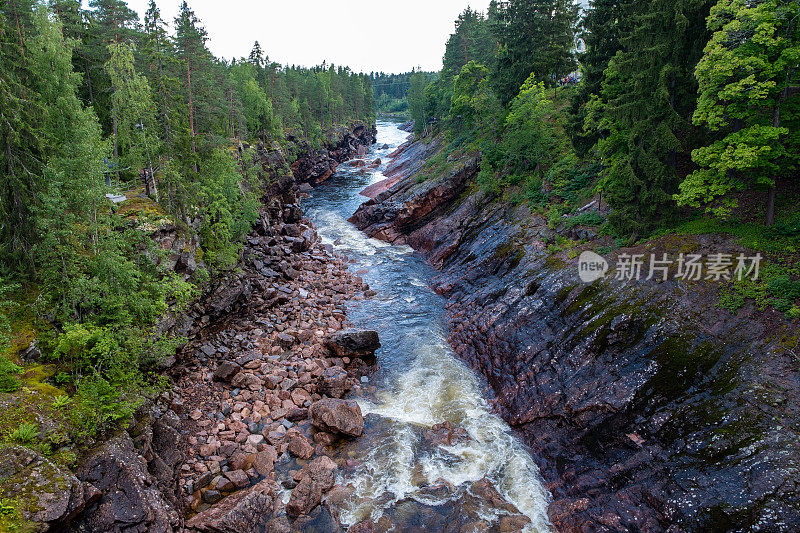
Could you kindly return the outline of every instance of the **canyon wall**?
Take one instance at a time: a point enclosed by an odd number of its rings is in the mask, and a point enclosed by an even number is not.
[[[798,331],[778,313],[747,307],[735,315],[718,307],[718,288],[709,283],[638,281],[619,282],[611,275],[590,285],[579,282],[577,260],[551,246],[561,234],[577,239],[591,235],[587,229],[549,228],[546,218],[488,196],[474,185],[479,161],[475,156],[453,161],[448,174],[424,178],[423,163],[438,150],[438,140],[406,143],[395,155],[386,172],[387,180],[350,220],[370,236],[419,249],[441,273],[432,283],[435,290],[446,297],[450,344],[462,359],[487,380],[497,409],[530,447],[552,494],[549,516],[558,531],[795,531],[800,529],[800,501],[797,484],[800,477],[800,382],[797,353]],[[741,252],[731,239],[709,236],[668,236],[622,253]]]

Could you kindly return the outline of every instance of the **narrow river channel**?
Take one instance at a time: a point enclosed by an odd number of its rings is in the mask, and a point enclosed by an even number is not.
[[[367,238],[346,221],[365,199],[358,192],[382,179],[387,156],[409,136],[393,122],[378,121],[378,141],[367,157],[368,162],[381,157],[384,167],[368,170],[342,165],[335,175],[314,190],[303,206],[324,240],[350,259],[352,270],[361,274],[378,296],[352,305],[348,317],[359,327],[378,329],[383,347],[378,353],[379,370],[356,399],[366,417],[365,436],[344,448],[341,453],[354,467],[347,469],[342,482],[356,488],[342,521],[350,525],[369,518],[377,522],[383,515],[403,530],[438,527],[458,516],[460,521],[476,515],[493,530],[505,511],[486,501],[472,484],[488,479],[504,498],[532,520],[526,531],[548,532],[547,505],[549,496],[543,486],[535,463],[504,421],[491,412],[483,395],[484,385],[479,377],[459,361],[448,345],[443,324],[444,301],[427,286],[434,272],[412,249]],[[449,446],[435,445],[425,438],[426,430],[445,421],[466,429],[472,439]]]

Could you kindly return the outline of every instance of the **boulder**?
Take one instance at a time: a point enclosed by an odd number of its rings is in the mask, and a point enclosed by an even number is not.
[[[325,340],[326,345],[329,350],[338,357],[347,357],[370,358],[374,356],[376,350],[381,347],[377,331],[349,329],[335,333]]]
[[[344,369],[338,366],[334,366],[324,370],[318,380],[318,385],[320,394],[339,399],[343,397],[350,389],[348,382],[348,374]]]
[[[321,503],[323,494],[333,488],[335,484],[335,475],[338,467],[328,456],[322,456],[315,459],[301,470],[297,477],[299,483],[293,490],[289,501],[286,507],[287,514],[294,517],[309,514],[315,507]]]
[[[286,511],[287,515],[294,517],[307,514],[322,502],[322,491],[320,486],[316,484],[307,476],[293,489],[289,501],[286,506]]]
[[[35,530],[46,530],[58,524],[66,523],[99,497],[99,491],[91,484],[82,482],[70,472],[62,469],[34,451],[17,445],[0,449],[0,479],[2,479],[2,496],[19,497],[22,513],[25,519],[33,523]]]
[[[469,441],[471,438],[467,430],[461,427],[454,426],[448,421],[435,425],[426,431],[425,437],[428,442],[438,446],[452,446]]]
[[[152,532],[165,532],[172,531],[178,526],[181,518],[176,508],[167,501],[159,489],[157,481],[146,468],[147,463],[135,447],[130,435],[124,433],[106,442],[92,452],[77,469],[77,477],[85,483],[90,483],[96,487],[101,494],[96,504],[88,508],[78,517],[77,530],[102,531],[137,530]]]
[[[288,450],[291,454],[301,459],[310,459],[313,455],[314,451],[314,447],[310,440],[304,435],[298,431],[292,429],[288,434],[289,439]]]
[[[219,365],[213,375],[214,381],[229,382],[239,373],[241,369],[239,365],[230,361],[226,361]]]
[[[349,436],[357,437],[363,434],[364,420],[359,405],[354,400],[346,400],[327,398],[314,403],[309,410],[310,418],[313,426],[326,432],[337,433]]]
[[[265,480],[247,490],[232,494],[212,507],[196,515],[186,523],[186,529],[190,532],[215,533],[238,533],[263,530],[273,514],[277,491],[271,482]]]
[[[271,446],[267,446],[264,450],[259,452],[253,456],[251,462],[254,469],[262,476],[267,476],[274,470],[274,464],[277,459],[277,452],[275,448]]]

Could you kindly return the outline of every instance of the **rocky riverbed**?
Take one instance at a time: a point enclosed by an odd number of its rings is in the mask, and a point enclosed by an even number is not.
[[[181,358],[175,393],[183,399],[186,462],[181,466],[180,485],[185,496],[184,506],[194,516],[185,524],[189,530],[219,531],[234,523],[246,524],[245,532],[268,526],[274,530],[290,530],[289,519],[311,515],[327,492],[333,489],[337,467],[325,453],[341,439],[361,436],[364,421],[357,403],[341,399],[360,384],[360,378],[369,373],[375,350],[380,347],[377,333],[349,330],[344,307],[349,299],[369,297],[369,288],[348,272],[343,261],[317,242],[316,233],[291,203],[281,210],[281,222],[274,221],[249,237],[244,256],[245,271],[252,274],[252,296],[243,310],[192,343]],[[331,521],[330,516],[320,517],[321,507],[313,519]]]

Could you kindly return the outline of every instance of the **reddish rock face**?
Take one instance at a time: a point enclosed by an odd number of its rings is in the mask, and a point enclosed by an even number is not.
[[[351,400],[347,401],[328,398],[319,401],[313,404],[309,411],[312,424],[316,427],[324,431],[341,434],[354,437],[360,436],[363,432],[364,421],[360,408],[356,402]]]
[[[553,258],[546,246],[564,234],[575,241],[593,237],[581,229],[553,228],[524,206],[513,207],[482,192],[464,194],[479,169],[471,160],[453,162],[456,170],[438,180],[417,182],[415,173],[437,148],[436,143],[409,143],[398,150],[386,173],[400,175],[398,183],[361,206],[350,220],[367,234],[389,242],[407,244],[424,253],[441,274],[434,279],[434,289],[446,298],[450,346],[493,387],[501,414],[531,448],[554,500],[548,511],[557,531],[681,530],[696,531],[760,528],[760,524],[780,522],[789,529],[800,530],[799,500],[790,472],[797,471],[800,443],[775,429],[774,419],[800,424],[800,377],[794,370],[798,361],[776,340],[774,318],[753,308],[734,316],[718,307],[718,288],[705,284],[690,285],[674,281],[625,284],[612,279],[581,286],[577,276],[577,261],[562,253]],[[714,253],[743,253],[737,241],[723,237],[683,236],[679,246]],[[663,239],[648,243],[649,251],[675,251],[675,244]],[[752,384],[765,390],[793,392],[755,399]],[[626,253],[648,253],[648,249],[637,247]]]

